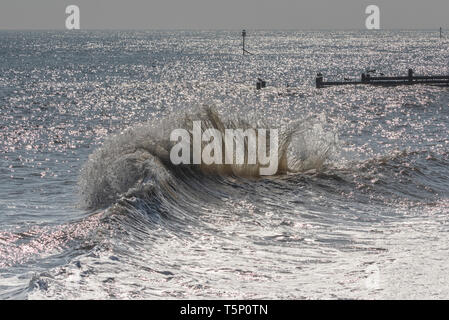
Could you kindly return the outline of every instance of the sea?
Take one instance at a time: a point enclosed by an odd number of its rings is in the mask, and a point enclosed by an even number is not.
[[[247,30],[246,55],[242,54],[241,30],[218,30],[102,31],[75,30],[69,31],[0,31],[0,299],[449,299],[449,88],[426,85],[384,87],[360,85],[315,89],[315,76],[321,72],[326,80],[360,79],[361,73],[405,75],[411,67],[417,75],[447,75],[449,71],[449,39],[435,30],[297,31]],[[192,130],[192,121],[201,121],[204,129],[249,128],[277,129],[280,135],[279,171],[271,175],[258,175],[259,165],[175,165],[170,162],[171,132],[176,129]],[[266,81],[267,87],[256,91],[258,77]]]

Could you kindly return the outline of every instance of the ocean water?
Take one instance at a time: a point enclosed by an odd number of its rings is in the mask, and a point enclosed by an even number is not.
[[[440,39],[435,31],[248,31],[247,49],[255,54],[242,56],[240,31],[118,31],[36,32],[1,31],[0,44],[0,299],[166,299],[187,298],[352,299],[449,298],[449,88],[428,86],[380,87],[341,87],[314,89],[314,77],[320,71],[329,79],[359,76],[366,68],[393,75],[405,75],[409,67],[419,74],[445,74],[449,73],[448,39]],[[277,128],[284,134],[285,160],[277,175],[259,177],[251,171],[226,167],[172,166],[167,159],[170,131],[175,128],[191,129],[191,120],[201,120],[209,127]],[[258,76],[267,81],[267,89],[254,90]]]

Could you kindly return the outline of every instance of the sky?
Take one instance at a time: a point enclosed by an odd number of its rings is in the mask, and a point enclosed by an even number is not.
[[[380,9],[380,29],[438,29],[442,27],[449,30],[449,0],[283,0],[0,0],[0,29],[65,29],[65,21],[68,15],[64,9],[69,5],[77,5],[80,9],[80,29],[244,29],[296,29],[300,30],[319,29],[364,29],[367,16],[364,9],[369,5],[377,5]]]

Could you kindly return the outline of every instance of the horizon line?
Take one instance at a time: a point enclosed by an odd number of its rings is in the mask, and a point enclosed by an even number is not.
[[[441,26],[434,28],[385,28],[369,30],[365,28],[338,28],[334,29],[324,28],[244,28],[246,27],[238,28],[119,28],[82,28],[69,30],[65,28],[0,28],[0,31],[68,31],[72,32],[93,31],[239,31],[243,30],[252,31],[320,31],[364,31],[368,32],[397,31],[439,31]],[[441,27],[444,30],[449,30],[449,27],[445,28]]]

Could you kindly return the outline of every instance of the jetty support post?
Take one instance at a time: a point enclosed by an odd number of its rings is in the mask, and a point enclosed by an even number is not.
[[[413,81],[413,76],[414,72],[413,69],[408,69],[408,81],[411,82]]]
[[[256,84],[256,89],[259,90],[266,87],[266,81],[260,78],[258,78]]]
[[[318,73],[316,79],[316,88],[322,88],[323,86],[323,75],[320,73]]]
[[[366,73],[362,73],[361,77],[361,81],[362,83],[366,83],[370,82],[371,78],[371,75],[368,73],[364,74]]]

